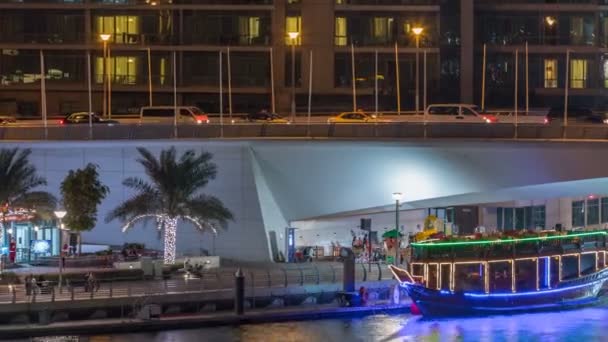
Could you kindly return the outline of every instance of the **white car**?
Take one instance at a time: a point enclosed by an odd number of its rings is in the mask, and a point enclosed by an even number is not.
[[[483,113],[478,110],[477,106],[468,104],[435,104],[427,107],[425,111],[423,120],[428,122],[457,123],[484,123],[489,124],[499,122],[498,118],[493,114],[489,113]]]
[[[498,120],[502,123],[513,123],[513,124],[517,121],[518,124],[549,124],[549,119],[546,114],[537,112],[532,112],[528,113],[522,112],[518,112],[517,119],[514,112],[497,112]]]
[[[16,123],[16,119],[15,117],[10,115],[6,115],[0,114],[0,125],[5,125],[9,124]]]

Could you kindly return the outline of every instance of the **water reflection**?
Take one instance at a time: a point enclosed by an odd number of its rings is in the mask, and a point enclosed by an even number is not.
[[[425,319],[408,315],[380,315],[348,320],[329,320],[250,325],[175,331],[82,337],[79,341],[97,342],[183,342],[214,341],[229,342],[233,341],[274,342],[325,341],[361,341],[388,342],[392,341],[433,342],[454,341],[473,342],[534,342],[571,341],[576,342],[599,341],[608,341],[608,337],[603,333],[608,327],[608,308],[592,308],[580,310],[563,312],[455,319]]]

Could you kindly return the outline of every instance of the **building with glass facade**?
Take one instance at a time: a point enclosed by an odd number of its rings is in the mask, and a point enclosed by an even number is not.
[[[289,112],[292,92],[292,43],[295,47],[295,79],[296,104],[299,110],[306,109],[309,79],[312,74],[313,111],[321,112],[352,109],[353,78],[356,86],[358,108],[371,109],[375,106],[375,84],[377,79],[378,106],[384,111],[396,111],[398,92],[402,110],[411,110],[415,107],[416,66],[419,70],[420,104],[450,102],[481,103],[483,45],[487,50],[485,102],[487,107],[512,107],[514,102],[515,56],[518,52],[519,103],[524,107],[528,88],[529,107],[546,107],[562,103],[565,83],[570,87],[571,103],[602,108],[608,86],[608,0],[602,0],[269,0],[0,0],[0,111],[34,117],[40,115],[40,55],[43,50],[49,116],[87,109],[87,54],[91,54],[90,65],[93,93],[93,110],[101,111],[104,74],[111,79],[112,113],[135,112],[141,105],[173,105],[174,70],[177,87],[177,103],[185,105],[196,105],[209,112],[219,112],[219,69],[221,52],[225,111],[230,103],[236,113],[272,107],[273,97],[279,112]],[[102,34],[109,34],[109,56],[104,64]],[[299,32],[296,39],[289,38],[288,32]],[[414,28],[423,28],[417,41]],[[566,52],[571,54],[566,75]],[[226,98],[229,84],[232,96]],[[310,55],[314,69],[310,72]]]

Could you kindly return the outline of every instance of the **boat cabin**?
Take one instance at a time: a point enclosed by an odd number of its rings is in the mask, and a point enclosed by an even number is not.
[[[594,231],[590,232],[571,232],[567,234],[552,232],[517,237],[501,236],[468,239],[432,240],[411,243],[410,272],[414,279],[428,288],[444,291],[475,293],[509,293],[539,291],[557,287],[559,283],[576,280],[593,274],[606,268],[607,260],[606,251],[607,231]]]

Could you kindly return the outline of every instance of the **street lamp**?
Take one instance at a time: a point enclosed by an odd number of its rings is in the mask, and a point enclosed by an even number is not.
[[[424,29],[421,27],[415,27],[411,29],[416,39],[416,71],[415,75],[416,85],[415,89],[416,89],[416,96],[415,100],[416,114],[420,113],[419,112],[419,49],[420,37]]]
[[[59,248],[60,252],[59,267],[60,271],[59,280],[59,287],[61,293],[62,287],[62,277],[64,265],[63,244],[63,225],[62,220],[65,216],[68,213],[64,210],[56,210],[58,211],[54,211],[55,216],[59,219]]]
[[[111,36],[110,34],[100,34],[100,39],[102,40],[103,44],[103,65],[102,69],[103,87],[103,117],[107,117],[107,99],[106,95],[107,85],[106,83],[107,79],[106,75],[107,59],[107,44]]]
[[[296,41],[299,36],[299,32],[287,32],[290,39],[291,47],[291,94],[291,122],[295,122],[295,114],[296,110],[295,99],[295,49]]]
[[[394,199],[396,203],[395,210],[395,223],[397,234],[396,255],[395,265],[399,265],[400,263],[400,246],[401,240],[399,224],[399,214],[400,202],[403,196],[402,193],[398,192],[394,192],[392,195],[393,201]]]
[[[555,24],[557,23],[557,19],[555,17],[551,16],[547,16],[543,19],[546,25],[544,32],[545,30],[545,38],[550,44],[553,43],[555,38],[556,38],[556,34],[554,31]]]

